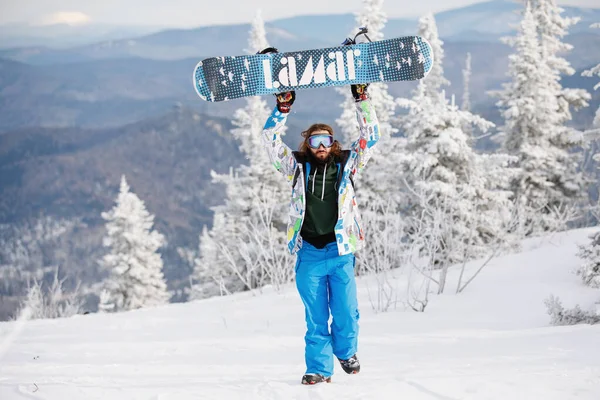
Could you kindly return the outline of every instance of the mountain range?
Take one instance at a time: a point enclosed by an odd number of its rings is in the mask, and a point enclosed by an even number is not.
[[[55,126],[113,127],[150,117],[178,103],[191,107],[197,112],[226,117],[244,102],[236,101],[216,106],[202,102],[197,97],[190,82],[194,66],[202,58],[215,55],[246,53],[250,24],[238,24],[229,26],[211,26],[192,29],[168,29],[145,35],[62,48],[40,47],[23,47],[0,50],[0,132],[27,126]],[[446,74],[452,84],[447,92],[462,96],[462,70],[467,52],[472,54],[473,73],[471,84],[471,98],[476,107],[489,107],[488,89],[497,89],[506,78],[508,56],[512,50],[500,41],[500,36],[511,34],[511,24],[518,20],[520,4],[497,0],[439,13],[436,17],[446,56],[443,62]],[[267,38],[270,44],[280,49],[298,49],[327,46],[350,34],[355,23],[352,14],[304,16],[271,21],[266,24]],[[565,14],[583,18],[565,39],[575,48],[566,56],[578,73],[598,63],[598,53],[592,49],[600,49],[600,29],[590,29],[589,24],[600,20],[600,10],[565,7]],[[337,118],[338,108],[327,106],[337,101],[335,90],[325,90],[320,93],[312,92],[299,94],[300,98],[310,98],[312,106],[296,106],[302,119],[316,118],[329,120]],[[384,30],[386,37],[416,33],[416,20],[390,19]],[[389,90],[396,96],[409,96],[412,84],[392,83]],[[571,83],[591,87],[593,79],[585,78]],[[591,121],[591,114],[584,112],[581,125]]]
[[[96,23],[82,24],[68,24],[64,23],[48,24],[16,23],[0,25],[0,49],[9,48],[40,46],[63,48],[85,45],[102,41],[117,40],[150,34],[166,29],[166,27],[152,26],[126,26]]]
[[[168,60],[188,58],[200,58],[230,54],[245,54],[250,24],[204,26],[190,29],[167,29],[144,35],[133,35],[119,39],[99,40],[77,46],[55,48],[47,46],[42,40],[31,46],[11,46],[11,35],[6,35],[0,43],[0,58],[8,58],[29,63],[41,65],[113,58],[136,58]],[[446,41],[477,42],[498,42],[501,37],[513,33],[515,24],[520,20],[521,4],[511,1],[493,0],[435,14],[440,34]],[[351,33],[356,24],[354,15],[350,14],[300,16],[270,21],[266,21],[267,36],[271,45],[287,51],[336,45]],[[581,18],[579,23],[569,29],[571,34],[600,34],[597,30],[591,29],[590,24],[600,21],[600,9],[565,7],[564,16]],[[417,19],[390,18],[383,31],[385,37],[391,37],[417,34]],[[74,30],[85,28],[70,27]]]

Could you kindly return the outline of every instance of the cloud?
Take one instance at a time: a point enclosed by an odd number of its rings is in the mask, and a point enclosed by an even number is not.
[[[91,22],[91,18],[86,14],[81,12],[75,11],[60,11],[45,15],[37,21],[36,25],[45,25],[64,24],[72,26],[79,25],[83,25]]]

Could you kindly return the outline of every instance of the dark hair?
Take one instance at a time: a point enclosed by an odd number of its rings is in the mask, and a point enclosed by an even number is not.
[[[310,126],[307,130],[303,131],[301,135],[305,138],[299,147],[299,152],[304,156],[309,156],[310,150],[308,143],[308,139],[314,132],[323,130],[328,132],[332,137],[334,133],[333,128],[329,125],[321,123],[317,123]],[[341,157],[342,151],[341,144],[336,140],[334,140],[331,150],[330,154],[335,158]]]

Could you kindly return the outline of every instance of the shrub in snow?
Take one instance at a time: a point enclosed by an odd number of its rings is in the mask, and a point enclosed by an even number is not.
[[[571,309],[564,309],[558,297],[552,295],[544,301],[548,313],[551,317],[551,324],[556,326],[582,324],[595,324],[600,322],[600,315],[593,311],[584,311],[577,305]]]
[[[58,279],[58,270],[56,268],[52,284],[46,289],[43,283],[34,279],[32,284],[29,286],[26,297],[22,300],[19,312],[15,315],[28,315],[28,318],[34,319],[67,318],[82,312],[83,302],[79,292],[79,286],[70,292],[65,292],[63,286],[66,278]]]

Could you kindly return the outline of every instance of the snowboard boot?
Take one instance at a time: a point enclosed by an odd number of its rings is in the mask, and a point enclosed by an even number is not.
[[[317,374],[307,374],[302,377],[302,379],[301,383],[304,385],[312,385],[323,382],[330,383],[331,381],[331,377],[324,377],[323,375]]]
[[[356,354],[349,358],[350,359],[344,360],[338,359],[340,363],[343,370],[348,374],[356,374],[360,372],[360,364]]]

